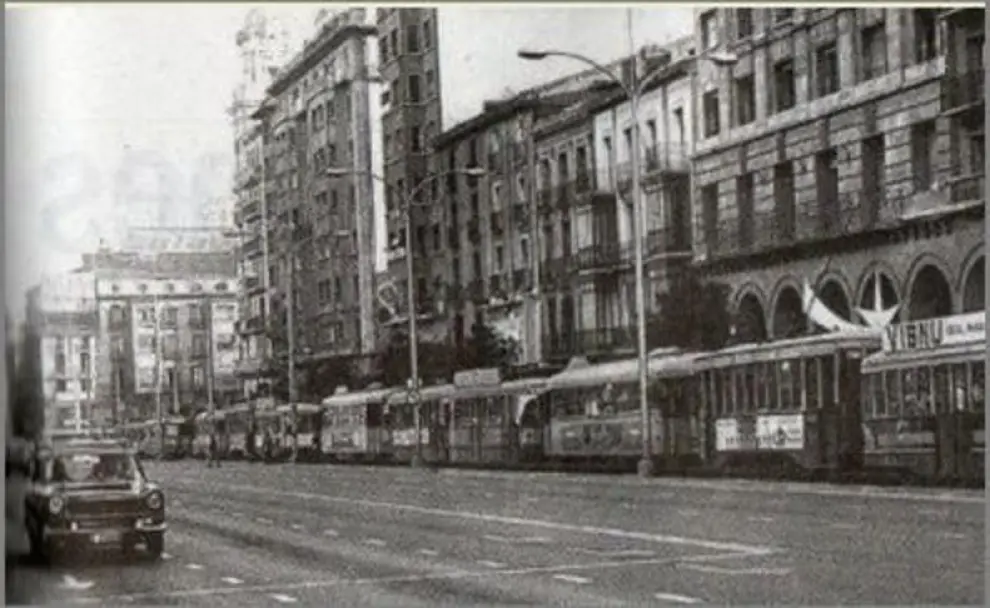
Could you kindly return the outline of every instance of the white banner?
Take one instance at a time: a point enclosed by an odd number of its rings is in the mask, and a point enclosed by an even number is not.
[[[799,450],[804,448],[804,431],[805,425],[804,416],[799,415],[775,415],[757,416],[756,435],[758,449],[765,450]]]
[[[986,313],[982,311],[973,313],[915,321],[887,326],[882,333],[882,350],[889,353],[903,351],[924,350],[963,344],[985,342],[986,338],[985,327]]]
[[[735,450],[739,448],[739,433],[737,420],[733,419],[720,419],[716,421],[716,427],[715,446],[717,451],[724,451]]]

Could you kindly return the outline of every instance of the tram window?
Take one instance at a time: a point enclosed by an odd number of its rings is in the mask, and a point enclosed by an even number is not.
[[[883,373],[887,403],[886,415],[889,417],[900,417],[903,406],[904,398],[902,391],[901,373],[897,371],[888,371]]]
[[[820,406],[818,401],[819,397],[819,388],[818,375],[820,364],[820,359],[816,357],[804,360],[800,362],[804,367],[804,385],[805,401],[804,405],[807,410],[817,410]]]
[[[920,415],[924,411],[921,402],[922,396],[919,390],[919,369],[907,369],[900,372],[902,396],[901,403],[901,416],[906,417],[915,417]]]
[[[945,413],[951,410],[952,392],[950,378],[950,369],[944,365],[933,367],[932,374],[932,405],[935,413]]]
[[[622,412],[634,410],[638,408],[637,397],[637,393],[633,386],[623,386],[616,389],[613,393],[612,399],[606,405],[604,415],[613,415]],[[651,407],[655,408],[661,406],[661,402],[655,401]],[[660,399],[665,399],[667,395],[662,395]]]
[[[778,409],[794,410],[800,408],[800,395],[796,390],[799,371],[797,367],[799,360],[785,360],[778,363],[779,373],[779,380],[780,384],[779,388],[780,400],[778,404]]]
[[[725,416],[724,405],[721,390],[721,376],[718,370],[713,370],[708,373],[708,394],[711,401],[713,415],[717,418]]]
[[[731,415],[735,414],[734,401],[732,393],[733,387],[731,379],[731,369],[720,370],[721,390],[720,394],[723,401],[723,408],[727,415]]]
[[[970,388],[968,384],[968,364],[964,363],[959,363],[951,365],[952,409],[956,411],[963,411],[967,409],[968,405]]]
[[[776,364],[767,362],[758,364],[761,374],[761,399],[757,406],[759,411],[765,411],[774,408],[778,398],[777,391]]]
[[[832,407],[838,402],[838,398],[836,394],[836,366],[837,358],[834,354],[817,358],[821,361],[821,374],[819,380],[822,385],[822,407],[827,408]]]
[[[873,411],[873,417],[885,417],[888,411],[887,404],[887,396],[884,385],[884,374],[873,374],[868,377],[869,381],[869,389],[872,393]]]
[[[747,385],[747,377],[746,375],[748,366],[743,366],[734,370],[734,401],[736,412],[748,412]]]
[[[971,362],[970,403],[970,411],[980,412],[984,411],[985,401],[984,391],[985,387],[985,360]]]

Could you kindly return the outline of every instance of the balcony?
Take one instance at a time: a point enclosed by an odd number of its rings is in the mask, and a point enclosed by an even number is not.
[[[249,335],[259,333],[261,332],[264,326],[264,320],[262,314],[258,314],[250,317],[243,318],[237,321],[236,326],[237,332],[242,335]]]
[[[247,223],[252,221],[261,217],[261,209],[260,202],[256,201],[252,201],[240,207],[240,215],[243,222]]]
[[[977,174],[962,176],[956,176],[950,179],[948,187],[949,191],[949,199],[952,203],[957,204],[985,200],[985,174]]]
[[[530,269],[522,268],[520,269],[516,269],[513,273],[513,290],[516,292],[527,292],[533,288],[531,277],[532,277],[532,273]]]
[[[242,247],[242,254],[247,259],[252,259],[262,254],[262,239],[260,235],[253,235],[245,241]]]
[[[590,171],[579,171],[575,179],[575,192],[578,194],[586,193],[592,190],[592,175]]]
[[[496,298],[505,299],[507,292],[506,286],[501,275],[498,274],[489,276],[489,292],[490,298]]]
[[[659,142],[654,145],[645,149],[643,160],[643,177],[665,174],[686,174],[690,172],[690,158],[687,144],[680,142]]]
[[[263,290],[262,282],[260,277],[256,275],[245,275],[243,278],[244,291],[249,295]]]
[[[512,212],[514,220],[519,230],[524,232],[529,230],[530,226],[530,213],[528,203],[524,201],[514,203]]]
[[[563,332],[545,335],[543,339],[544,348],[550,359],[568,359],[575,356],[594,356],[620,355],[625,356],[636,351],[636,329],[633,325],[629,327],[607,327]]]
[[[578,271],[614,271],[630,265],[632,261],[632,246],[628,243],[619,243],[617,235],[615,240],[605,243],[600,243],[584,247],[578,252],[576,266]]]
[[[541,288],[546,289],[551,289],[566,286],[568,277],[573,269],[573,260],[569,255],[558,258],[542,260],[540,266],[540,280]]]
[[[571,205],[574,200],[574,184],[569,182],[565,182],[555,187],[554,198],[554,203],[556,208],[562,210],[567,210]]]
[[[481,235],[480,228],[480,223],[477,217],[473,217],[468,221],[467,226],[467,231],[470,242],[477,244],[480,240]]]
[[[554,191],[551,187],[544,187],[539,190],[537,194],[537,202],[540,213],[545,215],[551,212],[553,207]]]
[[[646,245],[644,253],[644,258],[649,258],[682,254],[690,256],[691,248],[688,236],[689,228],[681,230],[670,228],[663,228],[652,230],[646,235]]]
[[[456,224],[448,226],[447,238],[448,246],[450,250],[455,251],[460,251],[460,237],[458,228]]]
[[[497,236],[503,235],[505,230],[503,212],[497,209],[490,214],[490,225],[492,233]]]
[[[982,106],[985,101],[985,71],[977,71],[944,76],[942,80],[942,113],[947,114],[952,114]]]
[[[485,283],[483,279],[473,279],[468,285],[468,296],[473,303],[478,304],[485,302]]]
[[[406,248],[403,246],[396,246],[386,249],[386,259],[388,263],[393,263],[401,260],[405,258],[406,252]]]

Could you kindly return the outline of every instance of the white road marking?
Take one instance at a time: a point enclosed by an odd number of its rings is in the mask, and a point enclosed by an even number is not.
[[[217,483],[216,486],[247,493],[273,495],[315,500],[327,502],[445,517],[502,524],[605,536],[664,544],[685,546],[725,552],[746,553],[753,555],[765,555],[777,550],[769,546],[753,545],[610,528],[565,523],[547,520],[539,520],[477,512],[460,511],[406,504],[325,495],[305,492],[276,491],[256,487],[222,483]]]
[[[677,567],[701,572],[734,576],[786,576],[793,571],[788,568],[746,568],[740,569],[724,568],[699,564],[679,564]]]
[[[643,550],[617,550],[613,551],[585,549],[580,547],[576,550],[581,553],[603,557],[610,557],[614,558],[619,557],[652,557],[656,555],[655,551]]]
[[[553,578],[560,581],[569,582],[577,584],[586,584],[592,581],[591,579],[575,575],[561,574],[557,574],[552,576]]]
[[[700,511],[696,509],[678,509],[677,512],[679,514],[686,517],[694,517],[699,515]]]
[[[956,540],[970,538],[966,534],[958,533],[943,533],[938,535],[943,538]]]
[[[479,560],[476,562],[480,565],[490,568],[501,568],[505,567],[505,564],[500,562],[487,560]]]
[[[72,575],[64,574],[61,586],[64,588],[74,590],[87,590],[91,588],[95,585],[94,581],[81,580]]]
[[[303,530],[303,526],[300,524],[291,524],[291,529],[299,531],[299,530]]]
[[[273,520],[269,518],[265,517],[255,517],[256,521],[263,524],[272,524]]]
[[[855,524],[843,522],[835,522],[830,524],[830,527],[835,529],[850,530],[855,530],[859,529],[859,525]]]
[[[641,566],[658,566],[668,564],[715,561],[753,557],[752,552],[734,552],[673,558],[669,557],[638,560],[608,561],[522,568],[508,570],[460,571],[439,572],[424,574],[361,578],[340,578],[304,581],[292,583],[257,585],[252,586],[203,588],[133,594],[137,600],[152,600],[218,596],[239,593],[265,593],[298,590],[325,589],[343,585],[352,586],[364,585],[375,586],[400,583],[418,583],[431,581],[514,576],[614,569]],[[119,596],[96,598],[103,604],[112,604]]]
[[[494,493],[490,492],[485,492],[484,495],[485,498],[494,498]]]
[[[237,511],[235,511],[231,513],[232,516],[238,518],[243,517],[243,512]]]
[[[295,603],[298,601],[294,597],[284,594],[279,593],[275,593],[270,595],[271,598],[278,602],[283,603]]]
[[[946,509],[939,509],[927,508],[925,509],[919,509],[918,512],[919,514],[932,516],[939,517],[943,517],[947,515]]]
[[[223,577],[221,580],[226,583],[232,585],[239,585],[243,584],[244,580],[234,577]]]
[[[195,570],[197,571],[202,570],[205,568],[201,565],[196,563],[188,563],[190,564],[186,564],[186,568],[191,570]]]
[[[481,537],[487,540],[511,544],[544,544],[550,542],[549,538],[537,536],[515,537],[487,534],[486,534]]]
[[[653,596],[658,600],[663,601],[686,604],[693,604],[702,603],[699,599],[679,594],[663,593],[657,593]]]
[[[766,516],[752,516],[747,518],[749,521],[767,523],[773,522],[775,518]]]
[[[365,539],[364,543],[372,546],[383,547],[387,545],[386,541],[379,539],[373,538]]]
[[[325,536],[335,537],[339,536],[339,534],[336,530],[330,529],[326,529],[321,533]]]
[[[169,560],[173,558],[173,555],[170,554],[164,551],[161,555],[161,559],[164,560]]]
[[[422,555],[431,556],[436,556],[440,554],[437,551],[430,549],[423,548],[418,550],[417,553]]]

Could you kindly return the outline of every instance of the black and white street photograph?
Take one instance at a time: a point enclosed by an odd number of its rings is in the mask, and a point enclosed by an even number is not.
[[[586,4],[64,3],[5,6],[4,332],[6,353],[5,599],[7,605],[415,607],[454,606],[981,606],[986,604],[985,391],[986,359],[986,8],[981,4],[904,5]]]

